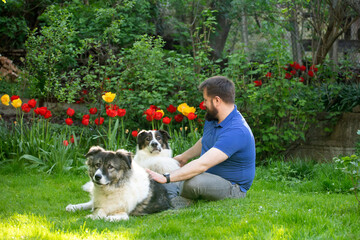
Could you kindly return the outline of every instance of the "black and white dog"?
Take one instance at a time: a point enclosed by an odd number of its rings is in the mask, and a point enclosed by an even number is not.
[[[168,141],[170,139],[170,135],[164,130],[151,130],[147,131],[143,130],[137,135],[137,144],[136,153],[134,159],[139,165],[143,167],[162,174],[170,172],[175,170],[180,167],[178,161],[172,158],[172,151],[169,146]]]
[[[87,216],[92,219],[103,219],[107,221],[113,221],[128,220],[130,215],[142,215],[154,213],[166,210],[171,208],[170,202],[165,189],[162,185],[152,180],[143,168],[136,163],[132,159],[131,153],[124,150],[119,150],[115,152],[111,151],[106,151],[100,147],[91,147],[86,156],[87,158],[88,172],[91,182],[84,185],[84,190],[89,191],[93,197],[90,202],[73,205],[71,204],[66,207],[66,211],[71,211],[93,209],[93,213]]]

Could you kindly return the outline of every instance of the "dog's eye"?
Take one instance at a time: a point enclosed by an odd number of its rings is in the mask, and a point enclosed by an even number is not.
[[[111,164],[110,166],[109,164],[108,169],[113,169],[114,168]]]
[[[96,168],[100,168],[101,164],[100,163],[96,163],[95,166]]]
[[[151,139],[152,138],[148,137],[147,136],[146,141],[150,141]]]
[[[161,137],[159,136],[156,137],[157,140],[161,140]]]

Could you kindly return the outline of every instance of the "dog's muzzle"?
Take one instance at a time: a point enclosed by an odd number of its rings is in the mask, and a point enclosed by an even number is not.
[[[162,149],[160,143],[156,141],[151,141],[149,145],[150,145],[151,149],[151,152],[157,151],[161,152]]]
[[[92,178],[93,182],[96,184],[101,185],[105,185],[109,184],[109,182],[106,177],[106,176],[103,175],[101,170],[99,168],[95,173],[93,177]]]

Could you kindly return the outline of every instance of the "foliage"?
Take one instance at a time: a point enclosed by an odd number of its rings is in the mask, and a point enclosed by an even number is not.
[[[76,56],[82,52],[83,43],[78,45],[73,41],[76,36],[76,32],[74,26],[69,24],[71,15],[68,11],[56,12],[53,6],[47,10],[47,15],[52,23],[47,26],[43,26],[38,34],[36,29],[30,34],[25,45],[27,52],[26,64],[27,76],[32,97],[38,97],[43,98],[48,97],[52,97],[52,93],[59,88],[60,82],[60,76],[63,71],[71,68],[77,66]],[[68,83],[72,88],[79,89],[78,82],[73,83],[72,81]]]
[[[357,84],[324,84],[319,88],[319,92],[321,92],[322,96],[322,101],[323,101],[327,111],[332,112],[351,112],[354,107],[360,104],[360,86]]]
[[[360,184],[360,157],[354,154],[354,155],[342,157],[341,158],[337,157],[334,158],[335,163],[337,163],[337,167],[348,176],[349,176],[352,182],[353,187],[350,189],[353,191],[357,201],[360,207],[360,198],[359,194]]]
[[[257,154],[257,158],[262,161],[272,156],[276,156],[287,149],[294,141],[304,139],[304,134],[311,124],[315,119],[315,114],[323,109],[323,106],[319,96],[313,86],[304,84],[305,80],[309,78],[306,72],[298,70],[290,74],[289,69],[293,69],[294,62],[284,68],[286,57],[280,54],[276,56],[275,53],[269,55],[269,60],[264,60],[267,64],[246,62],[246,55],[240,53],[231,57],[228,67],[225,71],[230,77],[234,79],[237,91],[236,96],[236,102],[240,111],[244,116],[253,131],[255,138]]]

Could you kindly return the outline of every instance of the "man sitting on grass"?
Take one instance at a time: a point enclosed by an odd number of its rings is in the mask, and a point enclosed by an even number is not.
[[[202,138],[193,146],[183,153],[174,157],[180,164],[181,168],[170,173],[162,175],[150,170],[147,170],[154,180],[160,183],[164,183],[184,181],[180,187],[180,196],[173,198],[172,202],[175,208],[180,208],[189,205],[190,200],[204,199],[205,200],[219,200],[227,198],[244,198],[252,183],[255,175],[255,144],[254,137],[250,128],[245,120],[235,105],[235,88],[234,83],[225,77],[220,76],[216,76],[206,80],[200,84],[199,89],[203,92],[204,104],[206,107],[206,119]],[[187,162],[194,158],[198,158],[189,162]]]

